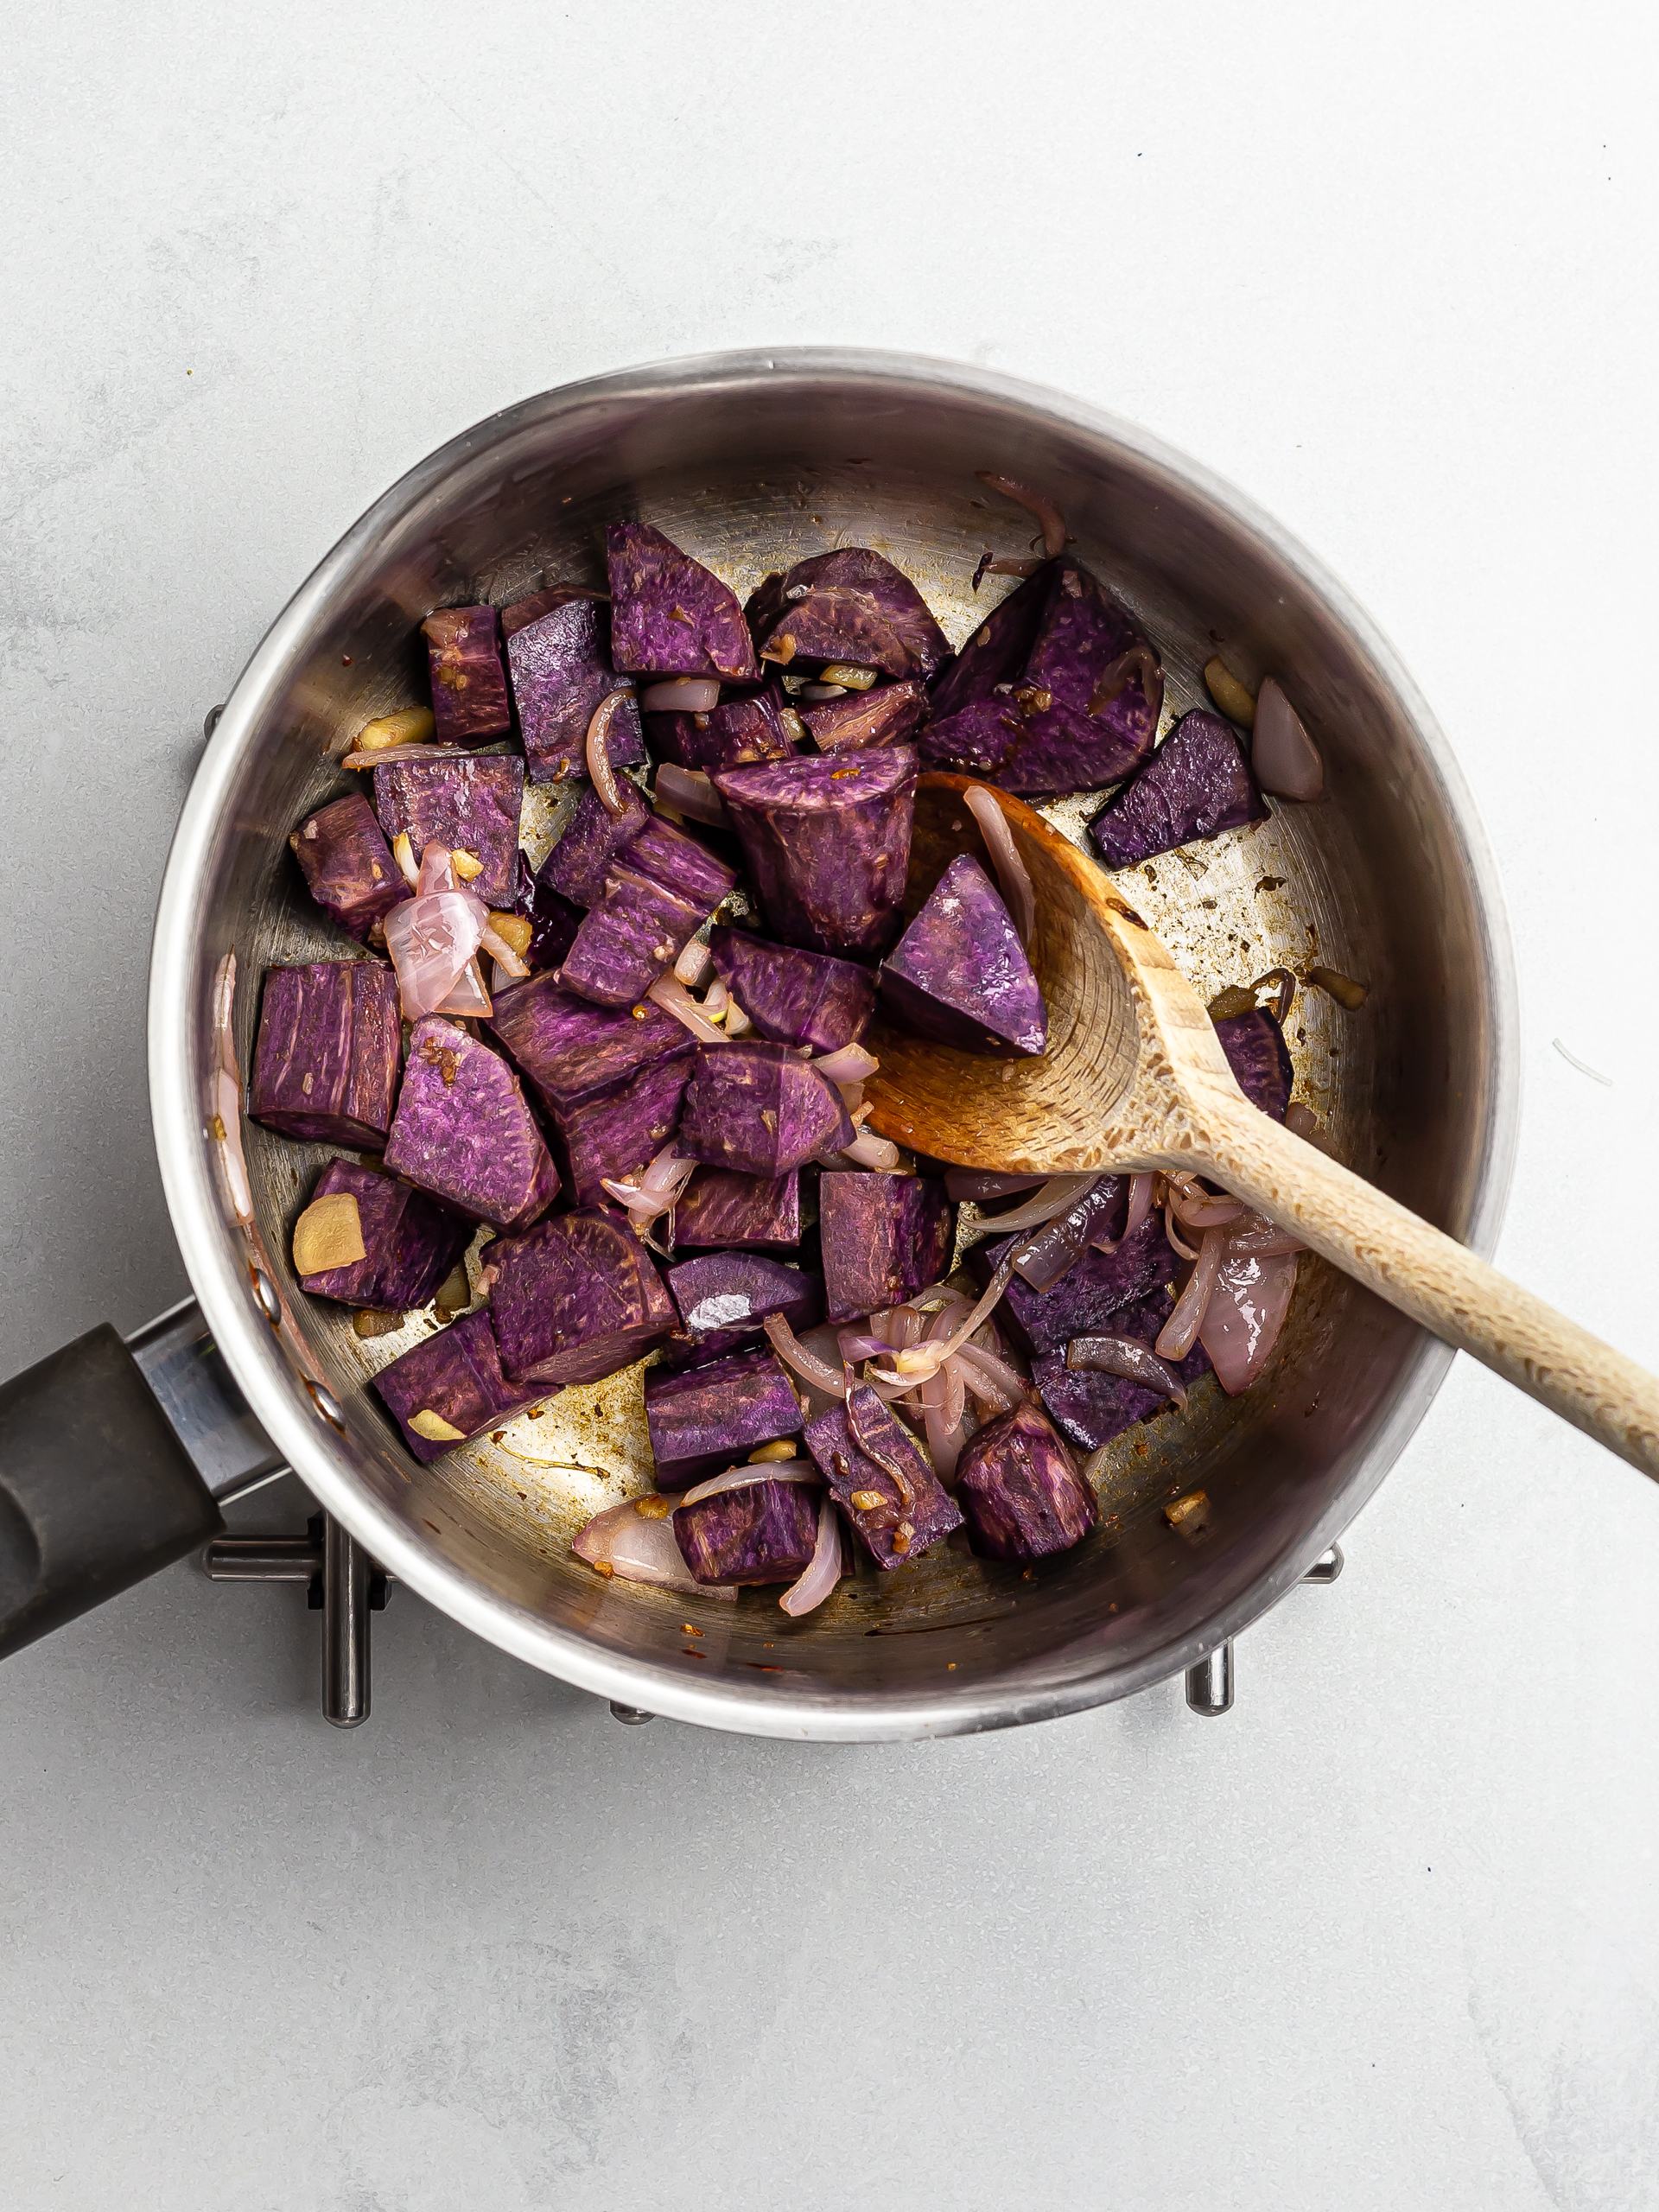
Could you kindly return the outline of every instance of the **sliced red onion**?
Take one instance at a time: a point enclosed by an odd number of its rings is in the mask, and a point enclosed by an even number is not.
[[[848,687],[840,683],[810,682],[801,685],[798,696],[810,702],[817,703],[827,702],[844,696]]]
[[[505,941],[492,926],[486,926],[480,939],[481,949],[490,953],[496,963],[498,970],[504,972],[511,980],[518,980],[527,977],[531,972],[521,958]]]
[[[1185,1358],[1198,1338],[1209,1297],[1215,1284],[1226,1243],[1221,1230],[1211,1230],[1205,1235],[1192,1274],[1154,1344],[1154,1350],[1160,1358],[1172,1361]]]
[[[970,1342],[959,1344],[953,1358],[963,1367],[967,1389],[983,1403],[992,1403],[997,1411],[1011,1410],[1027,1396],[1026,1388],[1019,1375],[999,1357]]]
[[[1133,1236],[1148,1217],[1152,1206],[1156,1171],[1141,1171],[1131,1177],[1128,1204],[1123,1241]]]
[[[914,1387],[957,1352],[1003,1297],[1012,1278],[1019,1250],[1018,1245],[1003,1256],[976,1305],[948,1338],[938,1343],[931,1340],[895,1353],[892,1370],[874,1370],[882,1382]]]
[[[586,766],[595,791],[607,811],[614,817],[626,811],[626,801],[618,784],[608,754],[608,728],[620,705],[632,696],[627,689],[619,689],[602,698],[589,721],[585,744]]]
[[[730,828],[729,819],[723,803],[707,774],[664,761],[658,769],[654,791],[690,818],[712,826]]]
[[[1008,822],[997,800],[987,786],[975,784],[965,793],[966,803],[982,831],[999,880],[1001,893],[1023,946],[1030,947],[1035,925],[1035,899],[1030,877],[1017,849]]]
[[[1124,1377],[1169,1397],[1185,1412],[1188,1395],[1179,1376],[1167,1363],[1143,1344],[1130,1338],[1110,1336],[1087,1336],[1072,1339],[1066,1348],[1065,1366],[1074,1371],[1101,1372]]]
[[[412,1021],[440,1010],[456,994],[481,943],[487,919],[487,908],[470,893],[451,889],[420,894],[391,908],[384,918],[387,949],[397,974],[404,1014]],[[486,1011],[490,1002],[480,982],[478,993]],[[428,846],[428,855],[443,849]]]
[[[414,856],[408,831],[400,831],[393,838],[391,847],[393,855],[407,883],[414,889],[418,888],[420,868]]]
[[[823,1482],[823,1475],[811,1459],[783,1461],[750,1462],[731,1468],[687,1490],[677,1502],[687,1506],[727,1491],[774,1480],[798,1484]]]
[[[982,1205],[1019,1192],[1039,1188],[1046,1179],[1039,1175],[1007,1175],[954,1167],[948,1169],[944,1179],[948,1196],[955,1202],[969,1201]]]
[[[1066,1175],[1046,1179],[1030,1200],[1004,1214],[985,1219],[973,1226],[980,1236],[999,1235],[1037,1228],[1068,1209],[1098,1178],[1092,1173],[1084,1175]]]
[[[839,1519],[833,1497],[827,1491],[820,1506],[817,1538],[811,1559],[800,1578],[779,1597],[779,1606],[792,1617],[798,1618],[813,1610],[831,1593],[842,1573],[842,1544]]]
[[[734,999],[728,1001],[723,1021],[723,1033],[728,1040],[748,1032],[753,1026],[745,1010]]]
[[[1226,1241],[1229,1257],[1254,1256],[1262,1258],[1298,1253],[1308,1249],[1304,1240],[1259,1215],[1248,1215],[1244,1222],[1229,1232]]]
[[[493,1011],[493,1001],[477,960],[468,962],[450,993],[435,1011],[446,1016],[463,1018],[487,1018]]]
[[[717,679],[683,677],[659,682],[646,688],[639,696],[639,706],[644,712],[709,714],[719,705],[720,684]]]
[[[972,580],[972,588],[976,593],[985,575],[1004,575],[1028,578],[1037,573],[1046,562],[1039,558],[1014,558],[995,556],[987,549],[976,567]]]
[[[728,1030],[709,1020],[679,979],[670,972],[659,975],[647,988],[646,998],[676,1017],[693,1035],[706,1045],[728,1042]]]
[[[686,944],[674,963],[672,974],[680,982],[690,988],[702,988],[713,969],[713,957],[709,944],[694,937]],[[723,995],[719,1004],[723,1007],[725,1001]],[[707,1011],[719,1010],[710,1006]]]
[[[1318,801],[1325,791],[1322,758],[1275,677],[1268,677],[1258,690],[1251,748],[1251,765],[1258,782],[1269,792],[1302,802]]]
[[[1166,1239],[1180,1257],[1195,1261],[1198,1256],[1198,1251],[1187,1244],[1178,1233],[1174,1225],[1175,1218],[1173,1200],[1165,1204],[1164,1210]]]
[[[879,1069],[879,1060],[861,1045],[854,1043],[818,1057],[811,1063],[821,1074],[837,1084],[861,1084]]]
[[[1224,1390],[1235,1395],[1245,1390],[1262,1371],[1277,1343],[1295,1285],[1297,1262],[1294,1255],[1229,1255],[1223,1262],[1204,1316],[1200,1337]]]
[[[920,1387],[923,1424],[929,1453],[940,1480],[947,1484],[954,1480],[964,1440],[962,1432],[963,1395],[959,1370],[954,1359],[925,1379]]]
[[[1132,680],[1137,679],[1155,721],[1161,709],[1164,685],[1163,671],[1154,651],[1147,645],[1141,642],[1114,659],[1099,677],[1090,698],[1088,710],[1092,716],[1101,714]]]
[[[844,1373],[802,1345],[784,1317],[774,1313],[763,1322],[763,1330],[778,1357],[788,1367],[825,1395],[838,1400],[845,1398]]]
[[[852,1144],[844,1147],[838,1157],[862,1168],[888,1172],[897,1167],[899,1158],[899,1147],[892,1142],[871,1132],[861,1132]]]
[[[1068,538],[1064,520],[1054,503],[1012,479],[989,472],[978,472],[980,481],[1025,508],[1036,518],[1042,526],[1045,554],[1051,559],[1063,553]]]
[[[1233,1198],[1196,1191],[1192,1193],[1182,1192],[1173,1195],[1171,1204],[1176,1217],[1184,1226],[1199,1230],[1220,1227],[1241,1221],[1248,1211],[1242,1201]]]
[[[640,1516],[631,1500],[598,1513],[586,1523],[571,1543],[572,1553],[592,1566],[609,1568],[620,1579],[734,1603],[735,1588],[700,1584],[692,1575],[681,1554],[670,1517]]]

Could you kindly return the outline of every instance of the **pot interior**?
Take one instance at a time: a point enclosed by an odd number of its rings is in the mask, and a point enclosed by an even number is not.
[[[1325,759],[1328,798],[1133,870],[1133,899],[1204,997],[1274,967],[1323,964],[1368,987],[1357,1013],[1304,983],[1287,1024],[1298,1085],[1351,1165],[1451,1233],[1491,1242],[1507,1171],[1507,948],[1465,798],[1430,722],[1381,643],[1265,524],[1122,425],[995,378],[875,357],[789,355],[683,365],[555,392],[480,426],[389,493],[299,595],[243,677],[212,748],[213,817],[180,833],[193,874],[189,919],[158,944],[157,992],[187,993],[186,1082],[197,1098],[212,1058],[209,987],[219,956],[238,956],[235,1043],[246,1074],[265,967],[355,952],[312,904],[284,841],[303,815],[353,784],[336,765],[364,721],[427,696],[418,624],[435,606],[514,600],[556,578],[604,585],[601,525],[618,516],[651,520],[744,594],[768,570],[842,543],[873,545],[912,575],[957,645],[1010,582],[970,582],[982,550],[1023,554],[1034,525],[976,476],[1001,470],[1054,495],[1084,559],[1134,611],[1164,656],[1166,721],[1207,699],[1199,670],[1217,648],[1249,683],[1278,671]],[[1247,1396],[1229,1402],[1214,1382],[1118,1441],[1099,1486],[1103,1525],[1076,1550],[1027,1571],[976,1560],[961,1537],[892,1576],[865,1567],[808,1621],[792,1624],[764,1588],[725,1605],[601,1580],[569,1554],[569,1538],[592,1511],[652,1486],[639,1369],[548,1400],[543,1409],[419,1469],[367,1386],[371,1375],[435,1325],[429,1315],[372,1341],[293,1280],[289,1232],[329,1153],[247,1126],[247,1154],[263,1240],[311,1364],[344,1411],[336,1435],[271,1347],[238,1357],[258,1333],[236,1233],[192,1223],[185,1244],[206,1305],[257,1406],[318,1493],[404,1576],[535,1662],[656,1710],[781,1732],[875,1734],[983,1726],[1099,1701],[1173,1672],[1279,1596],[1369,1496],[1426,1404],[1446,1357],[1392,1311],[1309,1255],[1275,1361]],[[202,1139],[160,1129],[170,1191],[199,1190],[224,1219]],[[533,789],[525,816],[537,859],[558,827],[558,793]],[[1163,1507],[1199,1488],[1210,1502],[1201,1535],[1177,1534]],[[1044,810],[1079,841],[1098,796]],[[189,971],[166,964],[188,930]]]

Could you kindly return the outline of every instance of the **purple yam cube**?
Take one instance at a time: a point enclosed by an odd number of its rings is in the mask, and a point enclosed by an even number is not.
[[[707,916],[698,907],[653,878],[620,863],[613,868],[604,899],[587,913],[558,973],[564,987],[601,1005],[629,1007],[642,1000],[652,982],[672,963]]]
[[[1187,713],[1142,770],[1118,791],[1090,826],[1104,866],[1115,869],[1145,861],[1153,855],[1264,818],[1268,812],[1236,732],[1222,717],[1201,709]]]
[[[300,1278],[308,1292],[353,1306],[401,1313],[426,1305],[454,1267],[471,1240],[474,1224],[399,1179],[338,1159],[327,1168],[316,1185],[312,1201],[342,1192],[356,1198],[365,1257],[359,1262]]]
[[[805,1442],[833,1494],[880,1568],[893,1568],[918,1556],[942,1536],[963,1524],[961,1510],[943,1488],[913,1440],[867,1384],[855,1383],[849,1403],[835,1402],[806,1426]],[[853,1504],[854,1494],[880,1493],[881,1504]]]
[[[1076,1471],[1065,1446],[1048,1420],[1035,1408],[1023,1404],[982,1426],[963,1452],[957,1468],[957,1491],[975,1552],[1001,1560],[1029,1561],[1071,1548],[1094,1527],[1099,1515],[1092,1491]]]
[[[874,1010],[876,976],[861,965],[793,947],[779,945],[747,932],[723,926],[710,931],[709,944],[716,973],[763,1039],[827,1054],[859,1039]]]
[[[625,866],[654,880],[697,908],[701,920],[709,918],[737,883],[735,872],[715,857],[697,839],[661,817],[653,816],[627,848]]]
[[[365,940],[374,924],[407,895],[407,887],[367,801],[360,793],[352,793],[309,816],[289,838],[314,899],[336,923],[359,941]]]
[[[835,1324],[900,1304],[918,1291],[941,1281],[949,1271],[953,1244],[954,1212],[941,1182],[920,1176],[877,1172],[825,1172],[819,1183],[820,1231],[828,1319]]]
[[[512,1385],[503,1375],[487,1311],[463,1317],[391,1363],[373,1377],[373,1387],[398,1421],[409,1449],[422,1463],[430,1463],[466,1439],[504,1423],[547,1394]],[[410,1425],[422,1414],[456,1434],[428,1436]]]
[[[384,763],[374,769],[375,809],[388,841],[405,832],[417,865],[428,842],[467,852],[482,865],[482,874],[465,880],[466,887],[492,909],[507,909],[517,895],[519,823],[524,794],[524,763],[515,756],[492,756],[475,759],[426,760],[412,758]]]
[[[618,671],[750,682],[760,674],[741,605],[729,588],[650,524],[621,523],[607,525],[606,538],[612,603],[612,659]]]
[[[757,1177],[779,1178],[821,1153],[836,1153],[855,1141],[853,1126],[837,1088],[810,1065],[781,1045],[745,1043],[698,1048],[695,1071],[686,1098],[678,1145],[681,1154]]]
[[[928,718],[928,701],[920,683],[905,680],[803,709],[801,717],[821,753],[838,753],[899,742],[910,737]]]
[[[572,592],[529,622],[516,622],[507,636],[506,658],[531,782],[546,785],[587,774],[586,739],[590,721],[601,702],[613,691],[632,688],[613,668],[608,652],[608,612],[600,594]],[[646,758],[638,702],[632,696],[613,711],[607,734],[607,753],[614,768],[637,765]],[[508,613],[516,615],[538,603],[528,601]]]
[[[592,1095],[564,1110],[557,1119],[558,1141],[563,1154],[564,1179],[575,1205],[586,1207],[607,1203],[602,1179],[622,1179],[644,1168],[664,1146],[678,1123],[685,1090],[692,1071],[696,1046],[691,1036],[679,1024],[683,1047],[653,1058],[621,1085]]]
[[[489,1025],[514,1062],[555,1116],[566,1116],[581,1100],[623,1084],[645,1065],[665,1053],[679,1052],[689,1040],[684,1026],[649,1002],[638,1010],[601,1007],[563,988],[555,976],[537,976],[496,995]]]
[[[997,1319],[1033,1356],[1063,1349],[1074,1337],[1115,1332],[1109,1318],[1124,1305],[1152,1294],[1175,1279],[1179,1263],[1165,1235],[1162,1215],[1154,1213],[1110,1253],[1091,1248],[1049,1288],[1039,1293],[1015,1274],[997,1312]],[[1013,1242],[1006,1237],[976,1247],[967,1258],[969,1269],[982,1283],[987,1282]]]
[[[1173,1402],[1166,1397],[1126,1377],[1066,1368],[1064,1345],[1033,1358],[1031,1376],[1052,1419],[1072,1444],[1090,1452]],[[1161,1286],[1154,1292],[1118,1309],[1085,1333],[1129,1337],[1151,1349],[1174,1306],[1174,1297]],[[1211,1370],[1211,1362],[1201,1344],[1197,1343],[1183,1360],[1170,1363],[1179,1379],[1189,1388]]]
[[[850,755],[799,756],[790,761],[714,772],[712,779],[728,810],[769,929],[784,941],[829,954],[880,954],[899,936],[910,849],[918,759],[912,746],[883,746]]]
[[[980,1056],[1040,1055],[1046,1048],[1048,1026],[1041,992],[1007,908],[978,861],[966,853],[953,859],[880,970],[880,994],[893,1020],[915,1034]]]
[[[685,1249],[785,1254],[798,1246],[802,1234],[798,1167],[774,1179],[712,1166],[703,1166],[695,1172],[674,1212],[676,1243]]]
[[[783,722],[780,695],[769,689],[755,696],[723,702],[707,713],[660,712],[646,715],[647,731],[656,757],[700,771],[792,756],[794,747]]]
[[[545,588],[499,610],[503,640],[509,641],[518,632],[542,620],[545,616],[575,601],[587,601],[603,606],[608,604],[607,595],[590,588],[562,582]]]
[[[659,1490],[683,1489],[744,1460],[760,1446],[800,1434],[804,1416],[787,1371],[772,1351],[764,1345],[693,1369],[667,1372],[658,1367],[646,1375],[645,1390],[646,1419]]]
[[[817,1277],[754,1253],[720,1249],[683,1261],[670,1268],[666,1279],[690,1341],[688,1346],[670,1346],[664,1360],[681,1368],[703,1365],[751,1340],[766,1319],[779,1314],[797,1334],[823,1319],[823,1293]]]
[[[683,1556],[697,1582],[721,1586],[796,1581],[810,1564],[816,1546],[820,1492],[815,1484],[762,1478],[676,1509],[672,1516],[674,1534]]]
[[[866,548],[847,547],[809,557],[783,574],[768,575],[753,595],[745,612],[761,660],[803,671],[834,662],[877,668],[893,678],[929,677],[949,659],[949,643],[916,587],[885,557]]]
[[[581,792],[559,837],[537,873],[537,882],[578,908],[592,908],[602,900],[608,875],[621,855],[653,818],[650,806],[631,779],[620,777],[617,786],[626,804],[620,815],[611,815],[591,786]]]
[[[248,1110],[253,1119],[288,1136],[358,1148],[378,1148],[391,1124],[401,1048],[401,1009],[395,975],[388,965],[367,960],[271,969],[266,975]]]
[[[560,1189],[557,1172],[512,1069],[499,1054],[450,1021],[434,1014],[414,1025],[404,1081],[385,1156],[387,1167],[474,1218],[506,1233],[525,1229],[544,1211]]]
[[[1065,557],[1050,563],[993,612],[934,688],[931,721],[921,741],[928,762],[985,775],[1007,790],[1032,794],[1092,788],[1128,775],[1153,747],[1162,695],[1161,678],[1150,683],[1138,660],[1124,666],[1125,656],[1152,652],[1130,617],[1080,564]]]
[[[1281,1026],[1273,1013],[1260,1009],[1212,1021],[1224,1052],[1244,1094],[1259,1109],[1282,1122],[1287,1109],[1295,1076]]]
[[[433,709],[437,742],[474,747],[509,734],[512,723],[511,703],[500,654],[499,618],[493,607],[481,605],[435,611],[422,626],[428,645]]]
[[[558,1216],[518,1236],[499,1241],[491,1254],[498,1269],[490,1306],[504,1371],[513,1382],[560,1385],[595,1381],[633,1363],[677,1328],[677,1312],[649,1255],[629,1229],[613,1213],[594,1209]]]

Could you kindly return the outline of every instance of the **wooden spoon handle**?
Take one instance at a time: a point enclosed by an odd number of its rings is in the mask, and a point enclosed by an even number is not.
[[[1659,1379],[1493,1268],[1478,1256],[1241,1099],[1205,1099],[1203,1136],[1182,1163],[1212,1177],[1443,1340],[1470,1354],[1656,1480],[1659,1480]],[[1208,1165],[1192,1156],[1198,1149],[1209,1153]]]

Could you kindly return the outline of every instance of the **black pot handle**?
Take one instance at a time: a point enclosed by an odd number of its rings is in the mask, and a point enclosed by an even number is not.
[[[244,1492],[281,1470],[281,1462],[241,1398],[193,1300],[186,1302],[126,1342],[105,1324],[0,1386],[0,1659],[198,1548],[223,1528],[218,1501]]]

